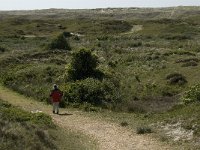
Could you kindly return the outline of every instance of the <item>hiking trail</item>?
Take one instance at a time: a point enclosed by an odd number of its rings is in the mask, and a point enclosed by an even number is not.
[[[8,102],[15,106],[18,106],[23,109],[30,112],[34,112],[41,111],[46,114],[50,115],[55,123],[59,126],[63,128],[69,129],[76,132],[77,131],[82,133],[88,136],[97,141],[97,149],[102,150],[107,150],[105,149],[112,150],[172,150],[172,147],[168,146],[161,142],[160,142],[148,135],[139,135],[128,129],[117,124],[108,122],[98,118],[91,118],[86,116],[80,111],[69,111],[66,109],[61,109],[60,111],[61,115],[52,114],[52,108],[51,106],[23,96],[16,93],[8,89],[3,87],[0,84],[0,99]]]

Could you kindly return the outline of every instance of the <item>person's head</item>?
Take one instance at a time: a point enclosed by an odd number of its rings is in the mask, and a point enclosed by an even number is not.
[[[58,87],[55,83],[53,86],[54,91],[55,90],[59,88]]]

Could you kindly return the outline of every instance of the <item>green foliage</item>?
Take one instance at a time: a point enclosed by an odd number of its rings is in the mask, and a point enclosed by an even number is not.
[[[29,113],[0,100],[0,110],[1,108],[0,117],[0,126],[1,124],[0,133],[0,139],[1,137],[0,145],[0,149],[14,149],[18,150],[23,149],[57,149],[55,142],[53,138],[49,133],[50,129],[54,130],[55,126],[50,117],[41,113],[37,114],[33,114]],[[44,117],[39,117],[39,116],[43,116]],[[43,134],[38,134],[38,133],[42,133]]]
[[[71,37],[72,36],[70,32],[64,31],[63,34],[65,38]]]
[[[129,125],[126,121],[125,121],[124,121],[119,124],[123,127],[125,127]]]
[[[191,56],[195,56],[196,54],[190,51],[182,50],[174,50],[170,51],[166,53],[164,53],[165,56],[174,55],[174,54],[179,55],[184,55]]]
[[[71,50],[71,48],[67,40],[66,39],[64,34],[61,34],[54,39],[52,41],[49,45],[48,48],[52,50],[57,49],[67,50]]]
[[[187,59],[183,58],[185,59],[180,59],[176,60],[176,63],[181,63],[194,62],[198,63],[199,61],[199,59],[197,58],[185,58]]]
[[[83,105],[83,110],[87,112],[97,112],[101,109],[98,107],[93,106],[91,103],[89,103],[85,102]]]
[[[51,117],[42,113],[35,113],[33,114],[25,111],[13,106],[10,104],[0,100],[0,140],[0,149],[3,150],[11,150],[9,149],[15,150],[30,149],[30,150],[34,149],[41,150],[54,150],[71,149],[75,150],[84,149],[84,150],[89,149],[95,149],[95,144],[91,140],[88,144],[88,138],[78,133],[75,133],[69,130],[65,130],[58,127],[53,124]]]
[[[180,34],[174,34],[176,35],[172,34],[166,34],[168,35],[164,35],[163,39],[164,38],[168,40],[180,40],[178,41],[182,40],[186,40],[191,39],[191,36],[190,35]]]
[[[117,32],[117,33],[129,31],[132,27],[127,21],[115,20],[109,20],[107,21],[103,21],[102,23],[103,31],[106,32],[110,33]]]
[[[199,64],[194,61],[191,61],[183,64],[182,63],[182,67],[185,67],[196,66]]]
[[[102,82],[96,79],[90,78],[88,78],[84,80],[80,80],[73,83],[68,83],[68,84],[65,91],[64,97],[65,101],[66,101],[70,103],[82,103],[82,104],[86,102],[96,106],[100,106],[107,107],[107,104],[112,103],[112,104],[117,102],[118,99],[117,98],[115,94],[116,90],[116,89],[115,85],[111,82],[105,80],[103,81]]]
[[[96,55],[92,54],[92,52],[88,50],[84,49],[81,49],[77,52],[73,53],[73,55],[71,63],[68,67],[67,70],[67,80],[72,81],[80,80],[85,79],[91,77],[97,78],[101,79],[103,77],[103,73],[100,71],[96,69],[98,65],[98,59]]]
[[[33,115],[31,119],[32,122],[37,124],[40,125],[44,126],[44,125],[48,127],[55,127],[54,123],[52,122],[52,118],[50,116],[43,113],[37,113]]]
[[[200,102],[200,84],[199,83],[193,86],[191,86],[189,90],[185,92],[181,98],[181,101],[186,104],[196,102]]]
[[[137,134],[143,134],[152,133],[152,129],[150,127],[144,126],[142,127],[138,127],[137,130]]]
[[[19,123],[26,122],[33,122],[35,124],[39,125],[43,127],[55,127],[54,123],[52,121],[51,117],[45,114],[41,113],[39,113],[33,114],[22,110],[7,103],[0,101],[0,105],[1,111],[0,115],[2,119],[8,120],[14,122],[21,122]]]
[[[144,101],[143,103],[138,101],[134,102],[130,103],[130,102],[126,104],[127,106],[127,111],[130,113],[145,113],[146,111],[144,103],[143,105]]]
[[[136,42],[132,42],[128,44],[130,47],[141,47],[142,46],[142,42],[140,41]]]
[[[6,48],[0,46],[0,52],[5,52],[6,50]]]
[[[35,65],[22,65],[11,69],[5,74],[4,74],[2,78],[3,82],[4,85],[16,91],[29,97],[34,97],[36,100],[41,101],[48,102],[49,100],[49,94],[53,83],[60,83],[62,79],[62,78],[59,77],[61,76],[64,69],[56,65],[39,65],[41,66]]]
[[[182,85],[186,83],[187,83],[187,81],[185,77],[186,76],[181,75],[183,74],[177,73],[173,73],[168,75],[167,75],[166,79],[167,79],[169,84],[175,84]]]
[[[59,42],[56,38],[52,43],[53,50],[44,51],[43,47],[51,42],[50,38],[63,32],[65,38],[61,37],[60,41],[70,40],[70,46],[77,50],[81,47],[87,47],[97,54],[101,63],[92,69],[92,71],[83,76],[80,72],[86,72],[80,59],[76,63],[82,67],[76,70],[72,64],[68,65],[67,75],[71,75],[68,79],[72,82],[67,82],[66,92],[69,97],[70,101],[74,102],[72,98],[81,103],[74,103],[72,106],[82,108],[82,105],[86,111],[92,111],[97,108],[92,105],[96,104],[95,97],[99,99],[107,97],[99,102],[115,110],[134,112],[126,116],[131,127],[131,120],[136,121],[130,118],[131,115],[143,113],[155,112],[159,111],[165,113],[149,115],[148,119],[140,119],[145,121],[151,118],[156,120],[158,117],[162,116],[159,121],[168,120],[184,120],[185,124],[189,122],[189,128],[193,126],[194,122],[199,125],[199,107],[198,102],[187,105],[181,109],[176,108],[170,115],[166,111],[173,107],[178,101],[178,97],[186,90],[187,86],[192,85],[200,80],[200,70],[198,65],[200,57],[199,30],[200,21],[199,8],[183,7],[176,8],[156,9],[147,10],[149,9],[118,9],[104,9],[105,13],[100,10],[84,10],[73,12],[67,12],[67,19],[64,11],[54,10],[56,12],[53,16],[45,15],[52,10],[39,11],[36,16],[29,12],[17,12],[20,14],[28,13],[28,17],[15,14],[14,16],[6,17],[9,13],[13,14],[13,12],[4,12],[3,18],[0,24],[0,46],[7,49],[0,50],[0,81],[3,81],[6,86],[28,96],[34,97],[37,100],[47,100],[53,83],[57,83],[64,88],[64,68],[74,56],[66,51],[54,50],[65,42]],[[104,81],[106,77],[99,70],[110,70],[118,76],[120,87],[110,81]],[[163,78],[169,73],[173,73],[174,69],[183,75],[173,75],[167,79]],[[171,18],[166,18],[166,16],[171,16],[172,9],[177,12]],[[26,120],[28,117],[22,115],[22,118],[17,118],[17,120]],[[105,83],[108,84],[111,90],[105,89]],[[195,132],[199,133],[199,126],[196,126]],[[189,97],[198,96],[191,92]],[[70,37],[70,33],[65,31],[70,31],[75,34]],[[39,135],[43,137],[43,132],[38,131]],[[62,101],[63,106],[67,104],[67,101]],[[88,76],[92,80],[96,81],[87,81]],[[119,123],[127,120],[123,118]],[[102,89],[113,92],[108,93]],[[139,31],[134,27],[139,26]],[[121,96],[121,102],[117,101]],[[195,97],[188,100],[193,101]],[[94,79],[101,79],[99,82]],[[186,100],[184,103],[191,103]],[[87,102],[87,97],[91,103]],[[10,111],[11,115],[15,112]],[[197,66],[193,67],[187,68],[190,66]],[[79,94],[83,91],[84,94]],[[81,102],[82,99],[86,102]],[[20,116],[21,114],[16,112]]]

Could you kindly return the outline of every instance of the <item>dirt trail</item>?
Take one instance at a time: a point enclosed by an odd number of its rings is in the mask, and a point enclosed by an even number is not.
[[[62,127],[75,131],[79,131],[84,134],[89,136],[97,141],[98,145],[98,149],[103,150],[109,149],[110,150],[161,150],[173,149],[159,142],[147,135],[138,135],[116,124],[103,121],[98,118],[94,119],[84,116],[81,111],[67,111],[67,114],[65,114],[66,110],[62,109],[61,110],[62,115],[56,115],[52,114],[51,107],[44,104],[25,97],[7,89],[1,86],[0,87],[0,99],[4,100],[16,106],[18,106],[28,111],[36,111],[38,110],[50,115],[57,124]]]

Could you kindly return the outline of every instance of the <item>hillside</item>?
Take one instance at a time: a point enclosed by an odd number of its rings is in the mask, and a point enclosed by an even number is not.
[[[3,85],[24,95],[34,98],[39,101],[48,102],[48,96],[53,84],[57,83],[64,92],[65,96],[62,107],[74,107],[83,109],[87,111],[100,111],[101,115],[105,115],[110,120],[108,115],[101,112],[102,109],[112,110],[115,119],[110,119],[115,122],[122,122],[127,119],[129,124],[135,128],[135,124],[130,120],[137,120],[136,124],[140,126],[146,123],[151,124],[159,134],[163,127],[184,129],[185,132],[192,133],[192,138],[184,139],[178,139],[180,145],[183,141],[193,149],[198,149],[200,137],[199,115],[199,92],[200,68],[199,64],[200,58],[200,7],[177,7],[173,8],[117,8],[82,10],[73,10],[57,9],[26,11],[0,11],[0,80]],[[97,74],[93,74],[86,79],[74,81],[68,81],[69,72],[75,59],[74,55],[78,53],[81,48],[87,49],[98,58],[98,62],[94,68]],[[71,50],[67,49],[51,48],[59,38],[64,36]],[[164,140],[168,139],[167,132],[161,134]],[[114,112],[124,112],[126,116],[122,116]],[[173,141],[173,137],[169,137],[169,141]],[[189,144],[193,142],[193,146]]]
[[[0,87],[0,94],[5,94],[0,97],[13,105],[23,109],[23,110],[36,112],[35,109],[41,112],[32,115],[41,116],[51,116],[52,120],[55,124],[62,128],[51,129],[54,131],[52,136],[52,131],[47,128],[38,130],[41,132],[45,132],[45,135],[38,138],[47,146],[47,149],[59,149],[63,150],[67,149],[71,150],[81,149],[102,150],[107,149],[114,150],[118,149],[123,150],[131,149],[146,150],[152,149],[153,150],[159,150],[161,146],[164,149],[170,149],[170,146],[166,143],[161,142],[156,139],[149,136],[136,134],[131,130],[118,125],[118,124],[108,121],[106,121],[100,117],[94,117],[88,116],[88,113],[79,110],[67,109],[67,114],[65,109],[61,109],[60,115],[55,115],[51,113],[51,107],[38,102],[33,99],[28,98],[14,92],[5,88]],[[38,116],[38,122],[44,122],[47,120]],[[53,144],[57,147],[53,147],[50,142],[50,138],[54,139]],[[12,116],[21,119],[24,112],[20,115]],[[29,143],[38,141],[36,139],[32,139],[29,141],[27,140]],[[34,136],[34,128],[32,133],[28,133],[32,136]],[[0,145],[5,143],[6,137],[4,137],[4,140]],[[30,148],[26,145],[24,145],[24,149]],[[16,143],[16,147],[20,149],[20,148]],[[34,149],[33,145],[30,145],[30,147]],[[36,138],[37,136],[37,128],[36,130]],[[45,149],[43,147],[40,149]],[[8,137],[8,141],[10,140]],[[38,143],[38,147],[40,146]],[[45,136],[50,135],[47,137]]]
[[[11,17],[14,16],[20,16],[38,19],[42,17],[54,18],[65,19],[83,18],[94,19],[99,18],[106,19],[104,18],[120,19],[124,20],[125,19],[152,19],[171,18],[175,19],[180,18],[184,18],[186,14],[188,18],[189,17],[194,15],[198,15],[200,12],[200,8],[198,7],[187,7],[181,6],[179,7],[159,8],[136,8],[138,7],[132,8],[109,8],[89,9],[91,10],[85,9],[53,9],[39,10],[35,10],[27,11],[29,10],[23,11],[2,11],[0,12],[1,16]]]
[[[41,150],[61,150],[67,147],[74,150],[91,148],[95,147],[91,144],[86,145],[82,142],[87,143],[84,139],[88,139],[85,136],[83,137],[69,130],[63,129],[54,124],[50,116],[40,112],[36,113],[26,111],[12,105],[0,99],[0,110],[1,108],[0,115],[0,150],[15,150],[28,149],[32,150],[36,149]]]

